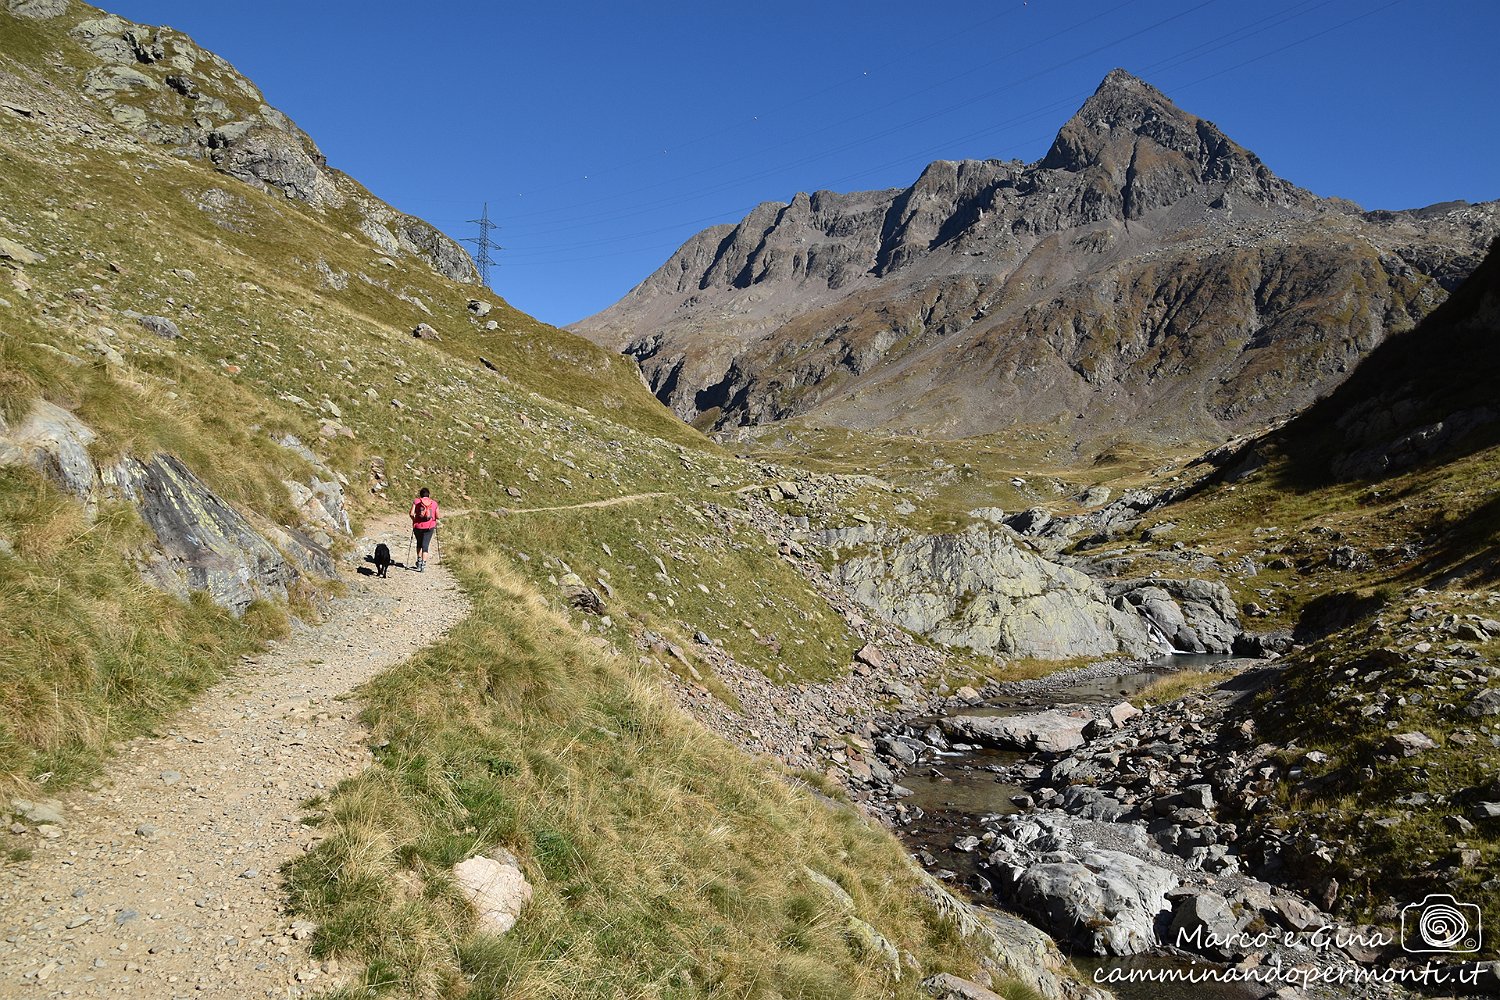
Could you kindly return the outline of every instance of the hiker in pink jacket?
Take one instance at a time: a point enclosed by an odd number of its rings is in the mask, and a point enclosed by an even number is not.
[[[423,573],[430,544],[439,519],[439,510],[437,502],[430,497],[430,491],[426,488],[422,488],[409,513],[412,523],[417,555],[415,570]]]

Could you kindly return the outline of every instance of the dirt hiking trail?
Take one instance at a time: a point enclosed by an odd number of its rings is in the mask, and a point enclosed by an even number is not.
[[[335,963],[314,963],[306,940],[313,927],[287,918],[278,869],[318,840],[317,830],[301,825],[301,803],[364,769],[371,761],[357,701],[342,695],[439,638],[469,613],[468,603],[441,562],[430,562],[423,575],[394,566],[385,580],[346,569],[347,596],[334,603],[327,623],[314,627],[294,624],[294,633],[205,693],[159,736],[132,741],[110,762],[98,791],[75,791],[63,797],[61,818],[29,859],[0,869],[0,997],[287,997],[319,992],[343,979]],[[398,515],[374,522],[356,547],[361,558],[383,540],[399,560],[406,554],[407,521]]]
[[[493,509],[469,508],[455,510],[445,513],[444,517],[454,517],[478,515],[487,515],[495,517],[529,513],[604,508],[644,500],[660,498],[669,495],[663,491],[625,495],[568,505],[524,508],[509,508],[501,507]]]

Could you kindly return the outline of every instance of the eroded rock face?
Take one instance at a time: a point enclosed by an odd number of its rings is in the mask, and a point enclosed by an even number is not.
[[[349,177],[329,167],[317,144],[283,113],[265,103],[260,91],[224,59],[198,47],[186,36],[171,29],[138,24],[109,14],[80,21],[69,33],[85,55],[98,62],[85,70],[82,89],[112,120],[142,140],[175,149],[181,155],[209,160],[231,178],[319,210],[355,204],[353,230],[391,256],[407,255],[426,261],[435,271],[457,282],[475,283],[478,270],[462,247],[425,222],[403,215],[373,197]],[[30,17],[54,16],[67,6],[59,0],[8,0],[11,12]]]
[[[30,19],[43,20],[59,16],[68,10],[69,0],[8,0],[7,9],[16,16]]]
[[[1110,584],[1109,591],[1111,595],[1125,602],[1158,629],[1176,651],[1188,653],[1230,653],[1242,632],[1233,596],[1224,584],[1218,581],[1149,579]]]
[[[158,546],[144,554],[146,578],[169,592],[185,598],[191,591],[204,591],[216,603],[238,614],[257,598],[286,598],[302,576],[329,578],[338,574],[328,548],[329,534],[315,540],[296,527],[256,526],[210,490],[194,473],[171,455],[159,455],[145,462],[129,456],[104,471],[97,468],[87,449],[97,436],[71,412],[40,399],[20,424],[11,429],[0,422],[0,465],[28,465],[77,498],[91,517],[102,499],[122,499],[132,503],[155,534]],[[301,514],[321,535],[324,524],[333,534],[348,532],[339,483],[313,478],[313,488],[300,487],[307,503]]]
[[[240,613],[258,598],[287,598],[289,588],[299,576],[297,568],[238,512],[215,494],[174,456],[158,455],[147,462],[127,457],[107,472],[111,487],[135,504],[155,534],[161,551],[150,559],[147,574],[163,588],[183,596],[194,590],[206,592],[216,603]]]
[[[1007,532],[976,524],[960,533],[934,536],[890,534],[875,536],[874,551],[862,550],[840,560],[832,575],[858,602],[891,618],[903,627],[945,643],[997,655],[1056,658],[1124,652],[1143,655],[1156,649],[1137,615],[1113,605],[1103,590],[1086,574],[1052,562],[1022,547]]]
[[[207,138],[210,158],[227,174],[257,186],[279,189],[291,198],[317,205],[336,203],[339,199],[336,185],[326,169],[326,162],[311,140],[299,132],[291,133],[264,124],[237,122],[211,133]]]
[[[83,502],[90,511],[95,506],[99,476],[87,449],[97,436],[70,412],[46,400],[38,400],[24,421],[11,430],[0,419],[0,466],[24,464],[35,469]]]

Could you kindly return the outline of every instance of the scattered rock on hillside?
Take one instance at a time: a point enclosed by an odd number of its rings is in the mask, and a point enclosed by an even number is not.
[[[1385,753],[1403,757],[1413,756],[1436,748],[1438,744],[1423,732],[1409,732],[1393,735],[1387,740],[1384,746]]]
[[[136,320],[140,325],[150,332],[166,339],[180,339],[182,334],[176,323],[172,320],[166,317],[151,315],[142,315]]]
[[[24,265],[41,263],[45,260],[43,256],[8,238],[0,236],[0,260],[5,260]]]
[[[412,330],[412,337],[419,339],[440,342],[442,339],[436,330],[427,323],[420,323]]]
[[[471,857],[454,865],[451,872],[460,891],[478,914],[478,930],[489,934],[502,935],[514,927],[525,905],[531,899],[533,891],[513,854],[503,848],[495,848],[490,854]]]

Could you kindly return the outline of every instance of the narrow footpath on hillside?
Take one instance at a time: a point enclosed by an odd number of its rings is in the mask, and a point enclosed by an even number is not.
[[[508,508],[502,507],[493,509],[471,508],[453,510],[443,513],[446,518],[484,514],[492,516],[502,516],[538,512],[551,512],[573,510],[605,508],[638,501],[660,498],[669,494],[663,492],[644,493],[624,495],[598,500],[566,505],[524,508]]]
[[[352,689],[440,638],[467,615],[470,606],[441,562],[430,562],[424,575],[393,566],[387,579],[347,571],[348,595],[335,602],[324,625],[304,626],[210,690],[166,727],[166,735],[135,740],[112,760],[98,789],[64,795],[60,815],[29,859],[0,869],[0,997],[288,997],[316,991],[342,978],[335,964],[314,962],[308,950],[311,927],[287,917],[278,869],[317,841],[317,829],[302,825],[303,802],[364,769],[371,760]],[[399,560],[406,552],[406,521],[398,516],[375,523],[357,544],[360,555],[384,540]]]

